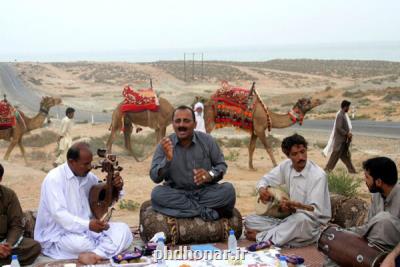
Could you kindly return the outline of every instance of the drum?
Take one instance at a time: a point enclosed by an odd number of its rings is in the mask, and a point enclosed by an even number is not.
[[[362,237],[352,232],[348,231],[336,226],[328,226],[323,231],[318,242],[318,249],[320,250],[331,259],[341,266],[364,267],[375,267],[379,266],[386,256],[387,252],[375,245],[370,243]]]
[[[196,244],[220,242],[227,240],[229,230],[234,229],[236,237],[238,240],[242,234],[242,217],[240,213],[237,209],[233,209],[233,215],[230,219],[224,218],[214,221],[203,221],[200,217],[190,218],[175,218],[164,215],[153,210],[150,201],[146,201],[141,205],[140,212],[140,223],[139,230],[141,238],[147,243],[157,232],[164,232],[166,236],[166,243],[172,243],[173,245],[182,244]]]
[[[288,194],[280,189],[271,187],[267,189],[274,197],[275,198],[271,201],[266,202],[268,203],[264,203],[259,199],[257,197],[257,200],[255,210],[257,215],[264,216],[268,216],[282,219],[285,218],[291,214],[290,212],[282,212],[279,208],[281,199],[285,197],[285,198],[289,199],[289,198]]]

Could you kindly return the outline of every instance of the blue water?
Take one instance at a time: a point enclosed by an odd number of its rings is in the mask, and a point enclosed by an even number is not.
[[[26,54],[10,55],[0,54],[0,61],[43,61],[47,62],[62,61],[114,61],[137,62],[149,62],[163,60],[183,60],[185,52],[187,60],[192,60],[194,54],[194,60],[201,60],[201,52],[204,60],[243,61],[264,61],[274,59],[334,59],[357,60],[375,60],[400,61],[400,41],[392,42],[378,42],[335,44],[301,45],[283,45],[236,47],[232,47],[184,49],[168,49],[136,50],[92,52],[66,53],[52,54]]]

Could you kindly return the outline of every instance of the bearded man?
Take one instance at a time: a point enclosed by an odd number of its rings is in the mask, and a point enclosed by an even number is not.
[[[398,183],[398,174],[396,165],[393,160],[386,157],[377,157],[366,160],[363,164],[366,184],[372,194],[372,200],[368,215],[368,221],[364,224],[360,226],[347,229],[367,239],[371,243],[377,244],[389,250],[394,248],[400,241],[400,186]],[[337,266],[330,258],[323,266]]]

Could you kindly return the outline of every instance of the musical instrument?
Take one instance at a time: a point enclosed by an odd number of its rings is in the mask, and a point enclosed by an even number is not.
[[[330,225],[324,229],[318,241],[318,249],[339,265],[342,266],[365,267],[378,267],[384,259],[388,252],[376,244],[369,243],[366,239],[352,232],[343,229],[337,226]]]
[[[277,188],[269,187],[268,191],[273,197],[273,199],[264,203],[258,198],[256,204],[255,210],[257,215],[274,217],[277,218],[285,218],[291,214],[290,210],[286,212],[280,209],[280,204],[283,199],[290,199],[287,193]],[[309,211],[314,211],[314,207],[310,205],[306,205],[295,201],[287,200],[287,207],[294,209],[301,209]]]
[[[122,167],[118,166],[118,162],[116,159],[116,155],[112,154],[106,154],[106,149],[98,149],[97,152],[98,156],[102,158],[99,165],[94,166],[95,169],[100,168],[102,172],[107,172],[106,181],[105,183],[100,183],[91,187],[89,194],[89,202],[91,210],[94,216],[98,219],[107,222],[111,217],[114,203],[118,201],[119,195],[119,190],[114,187],[112,183],[115,171],[122,172]]]

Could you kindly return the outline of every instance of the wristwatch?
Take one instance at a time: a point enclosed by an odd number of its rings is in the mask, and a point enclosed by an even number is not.
[[[216,175],[213,170],[211,170],[208,172],[212,179],[214,179]]]

